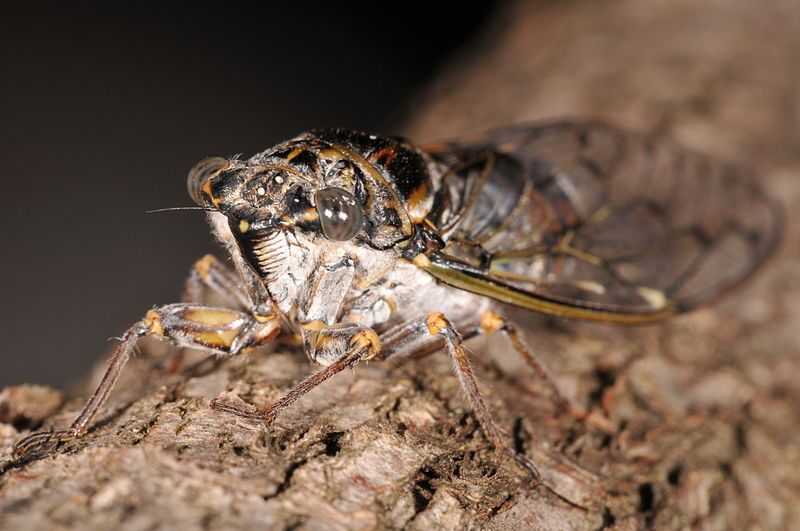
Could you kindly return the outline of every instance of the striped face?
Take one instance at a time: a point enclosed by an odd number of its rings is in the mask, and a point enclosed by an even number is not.
[[[251,266],[265,278],[276,275],[281,268],[282,251],[278,247],[276,234],[297,231],[334,241],[351,241],[381,250],[389,248],[413,236],[413,224],[425,218],[433,205],[433,189],[427,156],[399,140],[337,129],[311,131],[245,160],[214,158],[200,161],[190,173],[188,181],[189,192],[196,203],[225,214],[243,255]]]

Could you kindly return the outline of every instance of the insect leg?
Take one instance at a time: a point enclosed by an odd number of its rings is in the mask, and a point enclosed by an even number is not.
[[[251,300],[243,286],[240,277],[232,269],[228,267],[213,255],[207,254],[194,263],[185,281],[182,302],[196,304],[220,306],[243,311],[251,311],[253,307]],[[176,350],[165,364],[165,368],[168,373],[173,374],[179,371],[184,361],[186,350],[182,348]]]
[[[459,327],[464,333],[459,333],[454,325],[441,313],[434,313],[423,319],[406,322],[386,331],[380,336],[384,347],[379,357],[385,360],[400,360],[423,357],[445,348],[451,358],[456,375],[482,429],[497,451],[511,456],[537,479],[539,475],[535,465],[525,456],[514,452],[504,441],[508,438],[496,424],[480,392],[466,351],[463,346],[463,341],[483,333],[481,327],[476,323],[470,321],[461,323]]]
[[[199,304],[206,303],[204,290],[208,289],[211,293],[223,306],[243,310],[248,310],[253,306],[250,298],[244,289],[241,280],[234,271],[227,267],[214,256],[207,254],[194,263],[186,280],[182,298],[183,302]]]
[[[129,328],[120,339],[99,385],[68,430],[34,433],[17,442],[13,449],[16,459],[31,459],[43,456],[55,450],[59,444],[85,435],[92,420],[107,400],[124,367],[133,353],[138,339],[144,336],[152,336],[180,347],[200,349],[221,356],[231,356],[261,345],[274,338],[280,332],[280,324],[276,318],[256,318],[250,314],[228,309],[188,304],[171,304],[148,311],[144,318]]]
[[[316,361],[325,365],[323,369],[313,373],[302,380],[283,396],[263,411],[255,411],[221,400],[212,401],[212,408],[246,418],[260,420],[270,424],[280,412],[312,389],[348,367],[353,368],[361,361],[372,359],[380,350],[380,341],[376,333],[368,328],[351,325],[341,325],[322,329],[316,337],[310,357]]]
[[[517,453],[508,446],[505,441],[505,435],[495,421],[481,394],[465,349],[463,345],[463,339],[443,314],[439,313],[433,313],[427,317],[426,322],[427,332],[433,336],[441,336],[444,340],[446,349],[452,361],[455,372],[482,429],[499,453],[510,455],[523,467],[527,469],[537,480],[540,476],[534,464],[525,456]]]
[[[510,340],[515,351],[522,357],[525,362],[550,389],[558,412],[572,411],[571,403],[559,390],[554,379],[547,369],[533,354],[525,342],[516,326],[500,315],[490,310],[482,314],[480,324],[480,330],[482,334],[489,335],[499,331],[503,332]]]

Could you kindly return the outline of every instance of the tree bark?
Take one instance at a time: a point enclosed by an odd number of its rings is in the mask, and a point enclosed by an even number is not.
[[[79,395],[64,402],[56,390],[31,386],[12,387],[0,392],[0,526],[4,529],[588,529],[800,529],[800,411],[800,348],[795,329],[800,320],[800,226],[790,215],[800,199],[800,7],[796,1],[586,0],[508,4],[480,41],[464,51],[417,103],[407,133],[416,140],[436,140],[520,121],[568,115],[598,117],[633,128],[662,131],[691,147],[762,168],[763,185],[783,200],[789,214],[784,249],[757,278],[718,305],[658,326],[640,329],[559,322],[528,315],[528,339],[553,372],[562,390],[591,414],[584,421],[555,413],[544,384],[522,367],[503,340],[473,345],[479,377],[500,423],[541,469],[545,483],[536,484],[512,462],[498,459],[470,413],[444,355],[397,367],[372,364],[339,376],[315,390],[269,427],[209,410],[209,400],[227,392],[264,407],[311,369],[301,353],[283,351],[211,364],[188,355],[179,371],[163,345],[147,344],[125,372],[90,434],[46,459],[22,465],[10,461],[12,443],[34,426],[67,426],[102,373],[100,363]]]

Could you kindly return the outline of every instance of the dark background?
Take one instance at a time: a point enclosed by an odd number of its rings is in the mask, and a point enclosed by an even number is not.
[[[47,9],[26,13],[4,11],[0,25],[0,183],[3,202],[0,271],[3,289],[0,385],[25,382],[64,385],[83,375],[91,362],[107,349],[106,338],[119,334],[151,305],[177,301],[190,263],[206,252],[217,251],[200,213],[192,212],[145,214],[148,209],[191,204],[185,192],[185,174],[196,161],[208,155],[252,154],[311,127],[340,126],[394,133],[413,112],[413,97],[462,44],[475,36],[491,15],[492,4],[459,12],[431,13],[426,4],[409,2],[323,8],[296,3],[262,11],[229,8],[212,10],[145,8]]]

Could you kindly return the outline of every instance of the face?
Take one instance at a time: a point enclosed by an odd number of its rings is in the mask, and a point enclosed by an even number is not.
[[[353,179],[337,178],[333,174],[347,165],[341,162],[334,168],[323,168],[329,171],[321,176],[318,157],[312,162],[309,156],[301,157],[307,147],[300,143],[287,154],[280,150],[246,161],[212,158],[203,160],[194,167],[188,177],[188,190],[193,200],[199,205],[214,209],[225,215],[243,253],[252,267],[262,274],[267,274],[271,256],[267,253],[259,253],[259,244],[269,240],[278,232],[291,233],[298,231],[331,241],[351,241],[363,231],[365,220],[362,201],[357,198],[357,184]]]
[[[315,266],[328,260],[336,260],[358,248],[368,248],[382,223],[365,215],[371,195],[369,180],[364,177],[365,171],[343,151],[334,148],[309,133],[246,160],[218,158],[204,159],[191,170],[187,182],[189,194],[197,204],[222,214],[235,244],[227,244],[236,262],[237,254],[250,269],[266,284],[270,298],[287,314],[311,282]],[[227,232],[219,220],[213,223],[216,233]],[[231,239],[227,234],[222,234],[223,241]]]

